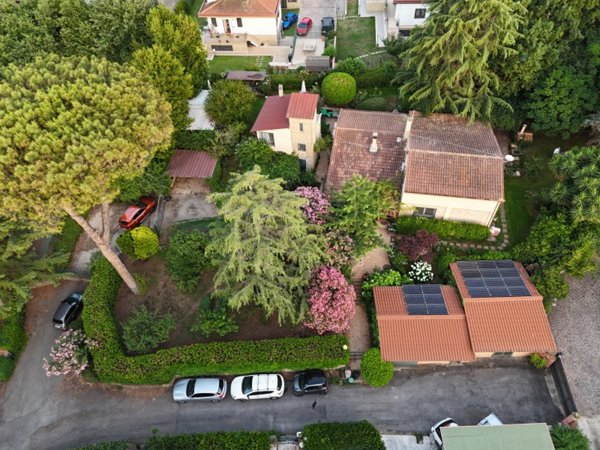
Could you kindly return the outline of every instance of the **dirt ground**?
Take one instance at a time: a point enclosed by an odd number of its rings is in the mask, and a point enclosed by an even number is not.
[[[174,316],[176,323],[176,328],[172,333],[169,340],[158,347],[165,348],[203,342],[270,339],[288,337],[302,337],[316,334],[301,325],[295,326],[285,325],[280,327],[277,322],[277,315],[266,319],[261,308],[254,306],[246,306],[233,314],[239,327],[238,332],[221,337],[217,335],[212,335],[208,337],[190,331],[191,325],[197,320],[199,308],[202,298],[212,291],[212,281],[215,271],[206,272],[202,275],[199,287],[195,292],[188,294],[181,293],[166,271],[164,260],[157,256],[145,261],[127,261],[127,265],[133,273],[145,273],[154,277],[151,286],[144,295],[136,296],[123,284],[120,288],[115,309],[115,314],[117,322],[121,323],[127,320],[135,309],[144,304],[150,311],[157,311],[161,314],[169,313]]]

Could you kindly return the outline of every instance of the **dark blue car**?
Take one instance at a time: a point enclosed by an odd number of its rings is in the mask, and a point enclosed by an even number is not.
[[[284,31],[285,30],[289,29],[293,24],[297,22],[298,18],[298,13],[288,12],[283,17],[282,27]]]

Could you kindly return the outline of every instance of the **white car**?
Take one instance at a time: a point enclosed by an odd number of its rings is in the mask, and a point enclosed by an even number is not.
[[[458,427],[459,425],[451,418],[446,418],[431,427],[431,438],[436,444],[439,449],[443,449],[443,445],[441,429],[445,427]]]
[[[483,419],[478,423],[478,426],[496,426],[503,425],[503,422],[493,413],[491,413]]]
[[[285,384],[282,375],[278,374],[256,374],[237,377],[231,382],[230,392],[233,399],[241,401],[260,399],[277,399],[283,396],[285,388]]]

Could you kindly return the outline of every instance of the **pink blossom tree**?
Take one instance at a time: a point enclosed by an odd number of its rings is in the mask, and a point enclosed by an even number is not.
[[[337,229],[334,229],[327,232],[324,236],[327,247],[326,252],[329,265],[339,268],[343,268],[349,266],[353,263],[354,242],[351,237]]]
[[[325,217],[329,214],[330,203],[322,192],[317,187],[308,187],[304,186],[302,187],[298,187],[295,191],[296,194],[308,200],[306,204],[302,208],[307,218],[308,223],[312,224],[321,225],[325,224]]]
[[[97,346],[96,342],[86,338],[81,330],[68,330],[57,339],[51,350],[49,357],[43,359],[43,367],[47,376],[74,375],[80,375],[83,370],[88,366],[88,359],[87,348]]]
[[[343,275],[337,268],[329,266],[323,266],[315,271],[312,277],[308,302],[310,306],[309,319],[303,324],[309,328],[314,329],[320,334],[327,332],[342,333],[348,330],[350,319],[355,315],[355,310],[356,294],[353,287],[349,285],[346,279]]]

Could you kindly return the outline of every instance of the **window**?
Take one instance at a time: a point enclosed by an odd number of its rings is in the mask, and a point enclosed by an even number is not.
[[[435,218],[436,213],[436,209],[431,208],[417,207],[416,207],[413,213],[413,217],[418,217]]]
[[[302,132],[304,131],[303,124],[304,123],[299,123],[299,131]]]
[[[275,145],[274,142],[274,134],[269,132],[260,132],[260,136],[259,137],[270,145]]]
[[[301,152],[305,152],[306,150],[306,145],[304,144],[298,144],[298,151]]]
[[[242,27],[243,25],[242,18],[236,18],[237,23],[237,27]]]
[[[414,18],[417,19],[424,19],[426,14],[426,8],[416,8],[415,11]]]
[[[217,25],[217,19],[215,18],[211,18],[211,22],[212,26],[216,27]]]

